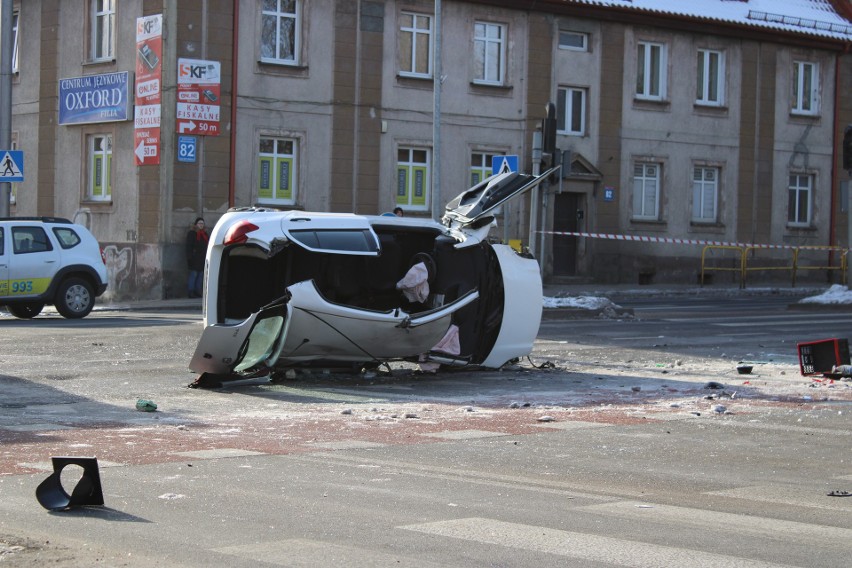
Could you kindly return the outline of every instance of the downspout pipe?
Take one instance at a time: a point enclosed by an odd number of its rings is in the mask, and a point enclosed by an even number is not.
[[[229,182],[228,204],[230,209],[235,206],[235,180],[236,146],[237,99],[238,71],[239,15],[239,10],[240,0],[233,0],[233,21],[232,44],[232,67],[231,90],[230,133]]]
[[[829,239],[828,246],[835,246],[837,242],[836,234],[837,228],[837,207],[840,193],[839,182],[839,154],[842,150],[843,130],[840,123],[839,108],[841,93],[841,60],[843,56],[849,54],[852,43],[846,43],[843,52],[835,54],[835,82],[833,110],[834,142],[832,156],[831,193]],[[834,256],[833,249],[829,254],[828,266],[833,266]],[[852,228],[847,238],[847,247],[852,246]],[[852,211],[847,206],[847,216],[852,218]],[[847,196],[847,203],[849,203],[852,196]],[[838,140],[840,140],[840,150],[838,150]],[[847,224],[852,227],[852,223]]]

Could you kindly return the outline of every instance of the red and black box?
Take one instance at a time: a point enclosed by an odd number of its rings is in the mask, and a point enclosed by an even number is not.
[[[844,339],[833,338],[797,344],[801,375],[809,375],[831,373],[836,366],[850,364],[850,355],[848,341]]]

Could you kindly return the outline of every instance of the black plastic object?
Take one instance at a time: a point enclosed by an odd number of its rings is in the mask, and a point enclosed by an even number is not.
[[[36,496],[40,504],[46,509],[53,511],[61,511],[80,506],[96,506],[103,505],[104,501],[97,461],[95,457],[52,457],[54,472],[36,488]],[[83,467],[83,474],[77,484],[69,495],[62,486],[61,479],[62,470],[69,465],[77,465]]]

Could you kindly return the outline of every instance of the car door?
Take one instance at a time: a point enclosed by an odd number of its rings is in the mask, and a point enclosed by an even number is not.
[[[27,298],[41,296],[48,291],[54,275],[60,265],[60,254],[44,227],[40,225],[17,224],[10,226],[10,236],[9,275],[8,280],[9,296],[17,298]]]
[[[470,246],[482,241],[487,237],[493,218],[494,211],[504,203],[534,188],[560,167],[556,166],[537,176],[515,172],[510,172],[489,177],[481,182],[458,195],[447,204],[443,221],[452,230],[460,234],[465,246]]]
[[[189,367],[194,372],[222,375],[237,374],[275,365],[293,365],[318,361],[355,363],[412,357],[427,352],[443,338],[452,323],[452,314],[478,299],[478,291],[471,291],[451,303],[432,310],[411,314],[399,309],[384,312],[360,309],[329,302],[319,293],[313,281],[304,281],[288,287],[288,296],[265,307],[238,324],[216,324],[206,327]]]

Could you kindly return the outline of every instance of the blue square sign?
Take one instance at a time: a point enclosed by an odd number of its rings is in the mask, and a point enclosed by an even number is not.
[[[19,150],[0,150],[0,182],[24,182],[24,168],[23,151]]]
[[[197,149],[197,138],[194,136],[178,136],[177,149],[177,157],[179,162],[186,162],[193,163],[196,161]]]

